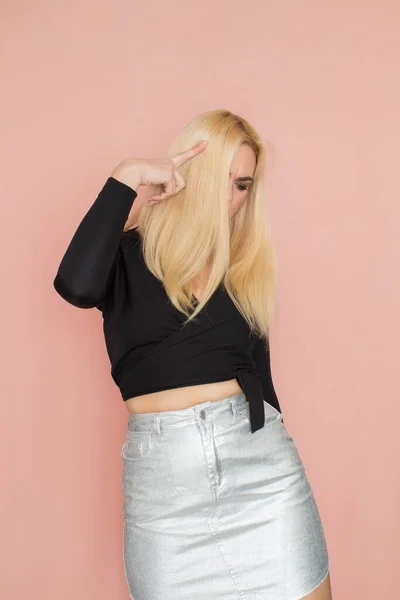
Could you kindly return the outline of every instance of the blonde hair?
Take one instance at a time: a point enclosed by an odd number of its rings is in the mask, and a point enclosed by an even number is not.
[[[254,128],[243,118],[223,108],[203,113],[186,125],[170,147],[166,157],[171,157],[204,140],[209,140],[206,149],[178,168],[187,186],[177,194],[150,207],[144,204],[137,218],[138,231],[141,237],[144,260],[151,273],[161,281],[172,304],[188,318],[185,324],[197,316],[221,283],[254,334],[267,337],[275,311],[276,295],[277,261],[269,224],[264,189],[264,168],[266,164],[266,147]],[[230,164],[241,143],[247,144],[255,151],[256,163],[254,179],[245,202],[235,215],[229,216],[228,191]],[[210,260],[211,272],[201,299],[197,304],[192,292],[191,282]]]

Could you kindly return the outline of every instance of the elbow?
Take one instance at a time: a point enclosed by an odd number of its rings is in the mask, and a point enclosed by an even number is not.
[[[86,290],[82,289],[78,286],[74,287],[72,284],[68,285],[62,278],[58,272],[53,282],[53,286],[57,293],[66,301],[70,304],[79,308],[85,309],[93,308],[100,304],[102,300],[102,294],[93,293],[93,290]]]

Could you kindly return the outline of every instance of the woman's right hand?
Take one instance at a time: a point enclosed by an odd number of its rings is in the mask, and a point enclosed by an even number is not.
[[[153,195],[147,200],[148,204],[153,204],[175,195],[184,188],[186,184],[178,170],[178,167],[203,151],[206,147],[208,142],[204,141],[181,153],[171,158],[163,159],[147,159],[131,158],[123,160],[112,172],[111,176],[129,186],[136,191],[139,186],[146,186],[159,185],[163,186],[164,190],[161,194]]]

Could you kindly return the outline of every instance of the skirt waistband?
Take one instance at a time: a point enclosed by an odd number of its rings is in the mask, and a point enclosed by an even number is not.
[[[190,422],[195,421],[198,417],[205,419],[212,416],[213,418],[220,414],[233,411],[235,413],[246,406],[247,400],[245,393],[241,392],[215,401],[207,401],[188,407],[182,409],[144,413],[130,413],[128,420],[127,427],[129,431],[138,430],[152,430],[162,425],[168,427],[175,426],[182,426]]]

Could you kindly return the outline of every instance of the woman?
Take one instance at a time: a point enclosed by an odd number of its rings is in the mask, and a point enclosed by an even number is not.
[[[82,308],[95,307],[102,311],[105,340],[110,359],[112,376],[130,413],[121,455],[123,462],[124,568],[131,598],[138,600],[210,600],[216,598],[231,600],[331,600],[329,559],[318,508],[294,441],[285,427],[271,377],[268,339],[275,299],[276,261],[263,199],[263,171],[267,151],[255,130],[246,120],[226,110],[213,110],[201,115],[186,126],[172,146],[166,159],[126,159],[116,166],[72,238],[54,280],[55,289],[68,302]],[[160,193],[135,203],[139,185]]]

